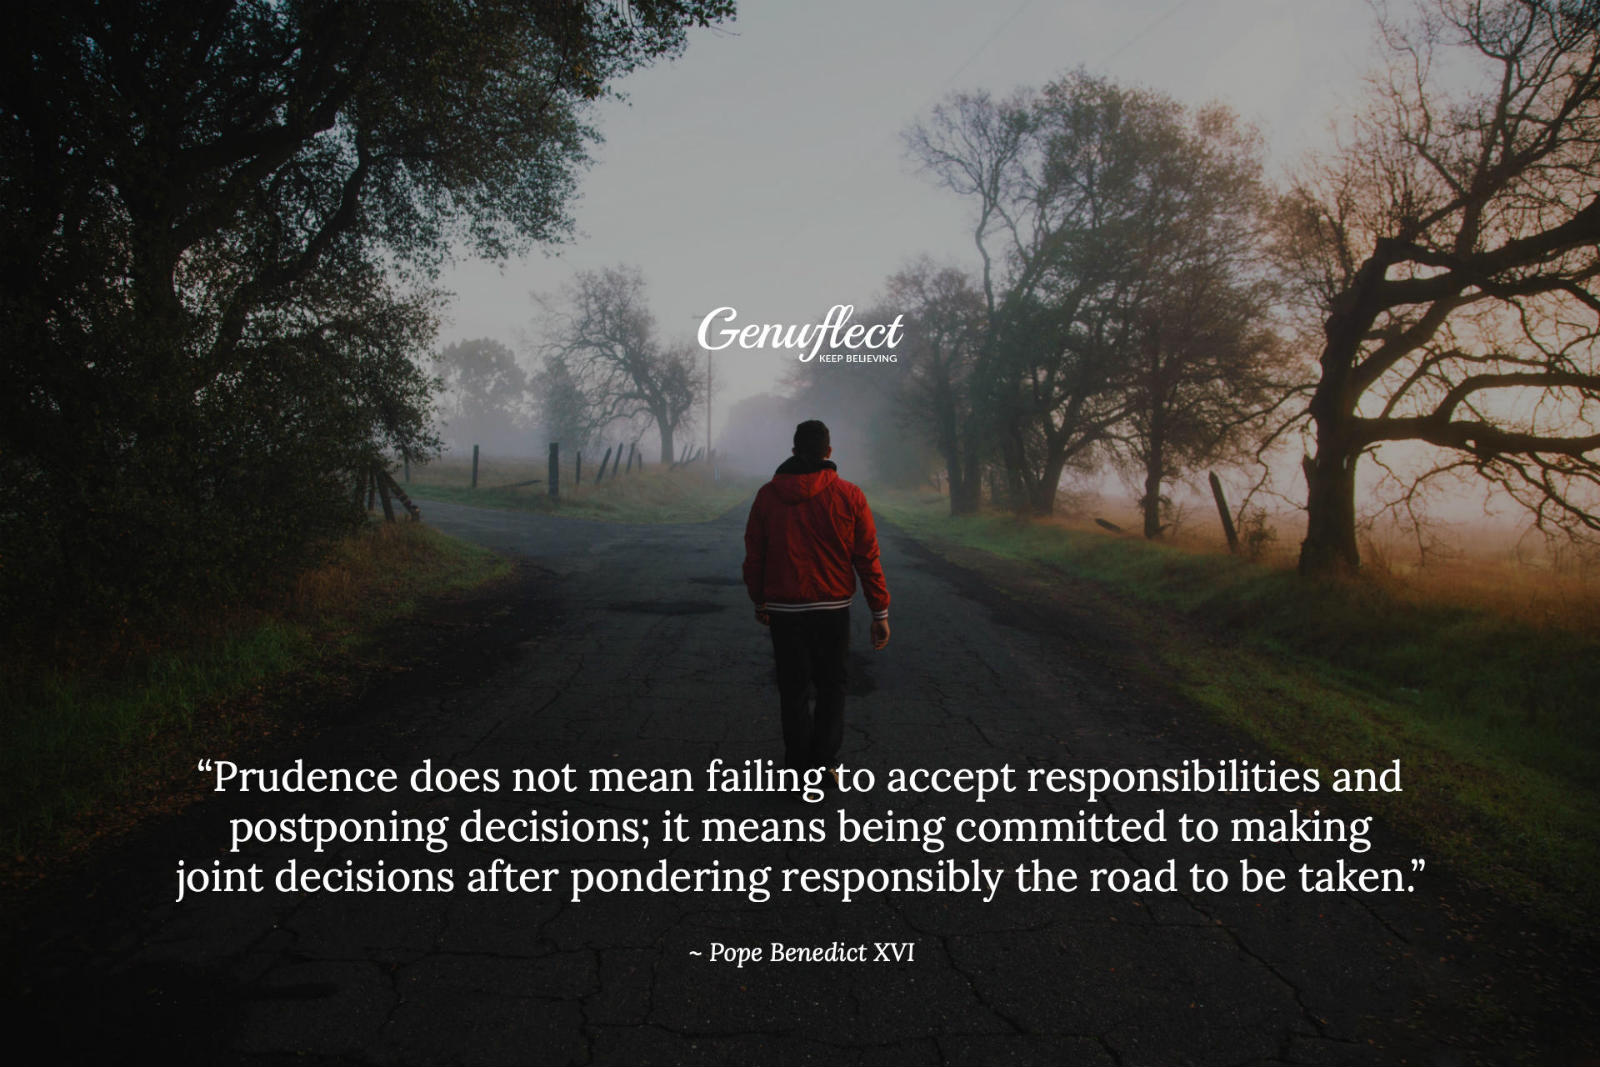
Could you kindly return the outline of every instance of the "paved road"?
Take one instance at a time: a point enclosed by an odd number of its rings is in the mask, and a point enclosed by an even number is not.
[[[1416,876],[1415,892],[1386,897],[1152,893],[1016,893],[1009,871],[1032,855],[1058,867],[1209,866],[1331,864],[1335,858],[1404,868],[1416,850],[1380,831],[1366,857],[1318,848],[1145,845],[845,846],[838,843],[454,846],[440,857],[416,847],[333,846],[320,865],[545,866],[932,867],[946,860],[1006,870],[1008,881],[989,904],[970,891],[841,899],[821,887],[754,903],[745,892],[595,896],[574,905],[565,893],[208,895],[173,905],[171,861],[220,859],[229,817],[299,813],[382,818],[395,800],[227,797],[210,798],[101,865],[23,933],[22,1026],[52,1059],[399,1062],[1342,1063],[1545,1059],[1581,1040],[1589,1019],[1548,998],[1552,989],[1588,1003],[1497,915],[1451,888],[1446,871]],[[440,529],[532,558],[541,569],[522,602],[496,607],[487,621],[458,611],[439,623],[440,648],[482,633],[471,657],[391,682],[345,714],[338,709],[303,751],[309,763],[410,767],[688,767],[778,755],[769,647],[738,586],[739,518],[692,526],[623,527],[427,503],[426,514]],[[883,553],[895,603],[890,650],[867,652],[865,610],[857,610],[845,762],[884,774],[892,767],[1178,766],[1182,760],[1260,757],[1137,675],[1137,652],[1078,615],[1023,607],[889,531]],[[531,810],[620,818],[681,814],[834,821],[839,805],[763,795],[514,795],[503,793],[397,802],[420,815],[524,817]],[[984,802],[879,792],[842,801],[851,815],[1038,817],[1098,810],[1141,819],[1185,806],[1172,795],[1099,802],[1018,792]],[[910,944],[912,961],[731,966],[709,961],[711,946],[764,947]],[[1285,815],[1289,798],[1188,802],[1208,815]],[[257,848],[250,857],[271,869],[297,850]]]

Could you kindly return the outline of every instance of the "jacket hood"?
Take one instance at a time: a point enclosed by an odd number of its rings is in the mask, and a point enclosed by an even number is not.
[[[777,469],[771,483],[779,497],[787,503],[794,504],[810,499],[838,480],[836,465],[829,460],[813,460],[792,455]]]

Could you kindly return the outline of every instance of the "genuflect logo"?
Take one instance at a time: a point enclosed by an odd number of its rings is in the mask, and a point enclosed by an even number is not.
[[[893,351],[901,343],[903,314],[887,324],[850,323],[855,310],[853,305],[833,305],[821,323],[730,325],[737,320],[737,310],[730,306],[716,308],[702,319],[697,335],[700,346],[707,351],[720,351],[736,345],[744,349],[787,349],[797,351],[799,362],[838,363],[897,363],[897,353]]]

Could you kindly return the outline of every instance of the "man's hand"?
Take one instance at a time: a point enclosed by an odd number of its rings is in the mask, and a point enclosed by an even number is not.
[[[765,609],[765,604],[755,606],[755,617],[757,622],[763,626],[770,626],[770,615]]]
[[[890,637],[890,628],[887,618],[883,619],[874,619],[871,624],[870,636],[873,650],[881,650],[886,646]]]

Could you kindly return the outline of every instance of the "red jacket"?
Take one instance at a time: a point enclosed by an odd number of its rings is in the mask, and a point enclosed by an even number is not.
[[[758,491],[746,524],[743,575],[751,599],[768,612],[793,612],[847,607],[853,596],[858,574],[874,619],[887,618],[889,595],[881,566],[874,522],[863,492],[857,486],[839,478],[832,462],[817,463],[793,458],[781,465],[773,479]]]

